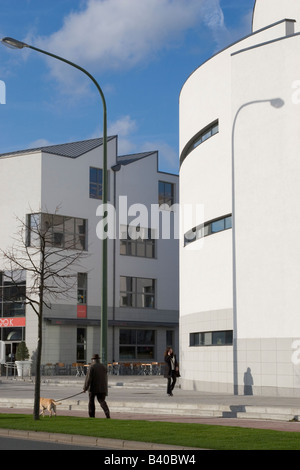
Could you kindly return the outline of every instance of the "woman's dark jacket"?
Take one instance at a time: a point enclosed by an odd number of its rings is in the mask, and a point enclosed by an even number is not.
[[[170,355],[166,355],[164,359],[165,359],[165,364],[166,362],[164,373],[164,377],[167,378],[171,377],[172,375],[171,361],[171,357]],[[175,372],[177,367],[178,369],[178,364],[177,359],[175,354],[173,354],[173,356],[175,359],[175,368],[174,370]]]

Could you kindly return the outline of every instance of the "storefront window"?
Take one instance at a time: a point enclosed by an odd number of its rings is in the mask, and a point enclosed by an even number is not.
[[[0,272],[0,318],[22,317],[25,316],[25,312],[26,284],[26,272],[23,270],[19,270],[11,272],[8,271]]]
[[[76,355],[78,364],[79,363],[86,363],[86,328],[77,328],[77,351]]]
[[[119,342],[120,346],[119,354],[120,360],[142,360],[149,361],[154,359],[155,343],[155,330],[143,330],[121,329],[120,334]]]

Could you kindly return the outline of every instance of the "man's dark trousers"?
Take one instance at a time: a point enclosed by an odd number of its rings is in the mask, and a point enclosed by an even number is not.
[[[104,393],[97,393],[89,392],[89,403],[88,405],[89,417],[95,418],[95,400],[96,396],[99,403],[105,414],[106,418],[110,418],[110,412],[107,404],[105,400],[106,396]]]

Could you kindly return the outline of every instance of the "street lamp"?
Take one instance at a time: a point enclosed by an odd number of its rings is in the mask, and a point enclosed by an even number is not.
[[[22,49],[23,48],[29,48],[36,51],[54,58],[66,63],[75,68],[80,70],[90,78],[96,86],[101,97],[103,105],[103,177],[102,200],[104,207],[104,211],[107,209],[107,110],[105,98],[101,88],[95,79],[91,74],[81,67],[72,62],[61,57],[12,38],[6,37],[0,40],[5,45],[12,48]],[[102,256],[102,295],[101,318],[101,331],[100,350],[101,362],[107,365],[107,232],[107,224],[103,229],[103,236],[102,245],[103,249]],[[106,211],[103,215],[106,216]]]

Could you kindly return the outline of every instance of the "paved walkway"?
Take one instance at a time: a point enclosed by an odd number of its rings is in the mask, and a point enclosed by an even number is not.
[[[252,396],[207,393],[182,389],[176,386],[173,397],[169,397],[166,393],[166,380],[161,376],[109,376],[109,392],[107,400],[113,418],[140,419],[182,422],[193,422],[267,428],[285,430],[300,431],[300,422],[291,421],[300,418],[300,398]],[[58,407],[58,413],[87,416],[87,406],[88,394],[81,393],[85,377],[63,376],[42,377],[41,395],[58,400],[64,399]],[[13,412],[22,409],[32,410],[34,385],[29,379],[16,379],[0,377],[0,408]],[[99,418],[103,412],[99,407],[98,412]]]
[[[300,423],[297,418],[300,414],[300,398],[251,396],[237,396],[228,394],[216,394],[184,390],[176,386],[173,397],[169,397],[166,393],[166,379],[160,376],[109,376],[109,391],[107,402],[111,411],[111,419],[126,419],[164,421],[183,423],[199,423],[215,425],[235,426],[286,431],[300,432]],[[42,378],[41,391],[41,396],[63,401],[57,408],[57,414],[88,417],[87,408],[88,394],[81,393],[85,377],[63,376],[50,376]],[[32,413],[34,390],[34,383],[28,379],[18,379],[0,377],[0,413]],[[104,419],[104,413],[98,405],[96,417]]]

